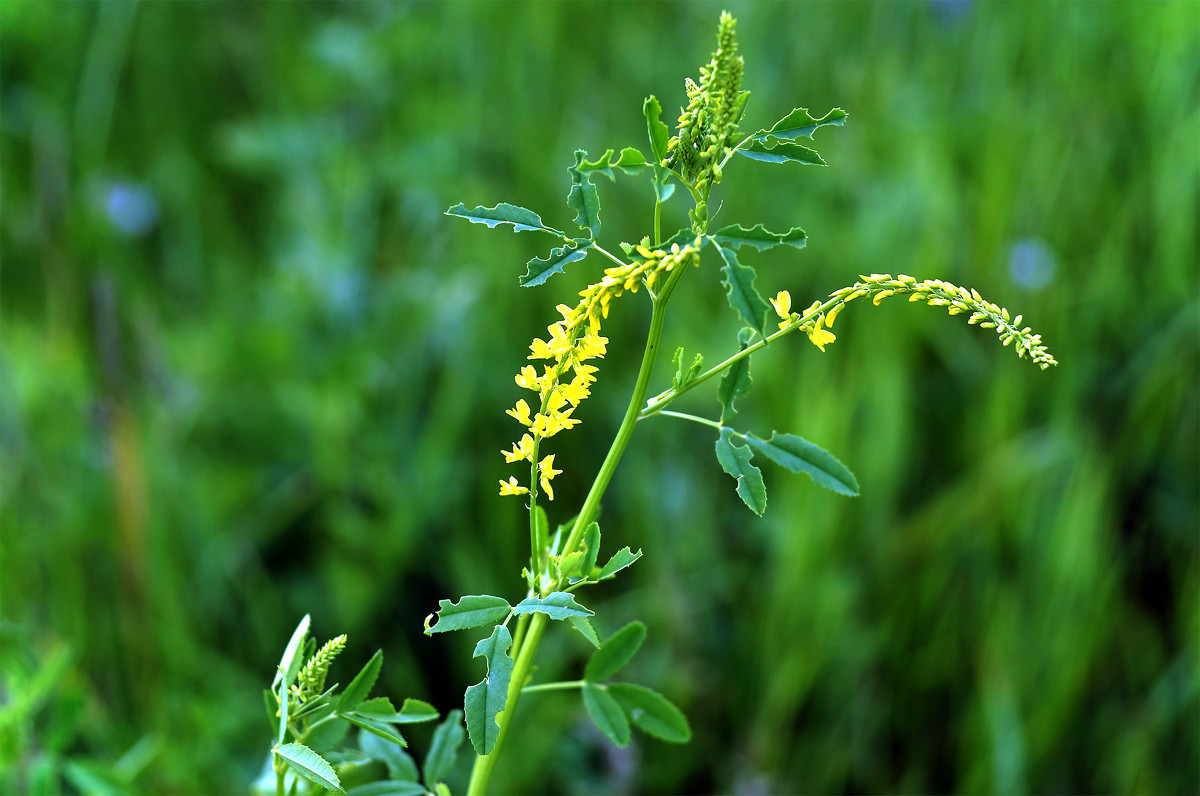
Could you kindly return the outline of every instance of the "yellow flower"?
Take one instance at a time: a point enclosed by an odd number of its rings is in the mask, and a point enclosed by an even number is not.
[[[581,376],[577,374],[575,378],[568,384],[561,385],[557,388],[560,395],[573,406],[578,406],[589,394],[586,383]]]
[[[515,378],[517,385],[526,389],[536,391],[540,391],[540,381],[537,375],[535,367],[531,365],[528,365],[523,367],[520,373]]]
[[[539,482],[542,489],[547,495],[549,500],[553,500],[553,491],[550,481],[557,475],[563,471],[553,469],[554,454],[550,454],[540,461],[538,466],[539,474]]]
[[[525,487],[518,485],[516,477],[510,477],[508,481],[500,480],[500,495],[515,495],[526,494],[529,490]]]
[[[530,408],[528,404],[524,399],[520,399],[512,410],[506,410],[506,414],[510,415],[524,425],[529,426],[533,424],[530,414]]]
[[[519,443],[514,443],[512,451],[501,451],[507,463],[511,463],[523,460],[532,460],[534,452],[533,449],[533,439],[529,434],[525,434],[521,439]]]
[[[530,346],[531,354],[527,359],[553,359],[554,355],[547,343],[539,338],[535,338]]]
[[[787,319],[790,317],[791,300],[790,293],[784,289],[778,293],[776,298],[770,300],[780,318]]]
[[[823,352],[825,344],[836,339],[835,335],[821,326],[825,316],[821,315],[805,329],[814,345]]]

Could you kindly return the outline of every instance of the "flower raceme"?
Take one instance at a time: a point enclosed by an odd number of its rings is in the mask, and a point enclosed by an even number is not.
[[[635,293],[643,283],[652,291],[661,274],[671,272],[678,264],[699,263],[698,251],[701,241],[699,237],[694,243],[681,247],[674,243],[669,251],[649,249],[647,242],[629,249],[639,259],[605,269],[603,279],[579,292],[580,300],[573,308],[560,303],[557,308],[562,319],[547,327],[548,339],[535,338],[530,345],[528,360],[547,360],[540,370],[533,364],[524,366],[514,379],[517,385],[537,395],[537,411],[523,398],[507,412],[527,430],[509,451],[501,451],[507,463],[529,462],[531,466],[530,487],[522,486],[515,477],[500,481],[500,495],[528,494],[535,483],[553,500],[552,479],[562,472],[554,468],[554,453],[538,460],[540,442],[581,423],[571,415],[588,395],[599,368],[587,362],[605,356],[608,339],[600,335],[601,321],[607,318],[612,301],[626,292]]]
[[[1028,357],[1043,370],[1058,364],[1038,335],[1033,333],[1030,327],[1021,328],[1022,315],[1010,318],[1008,310],[983,299],[977,291],[938,280],[918,280],[912,276],[901,274],[894,278],[889,274],[873,274],[869,276],[860,275],[860,281],[831,293],[834,302],[815,302],[803,313],[791,312],[791,298],[787,291],[781,291],[771,302],[780,318],[779,329],[796,325],[808,333],[812,342],[824,352],[824,344],[836,338],[827,330],[843,307],[850,301],[871,295],[873,304],[877,306],[885,299],[895,295],[908,295],[909,302],[924,301],[930,306],[944,306],[951,315],[970,313],[967,323],[995,330],[1004,346],[1014,343],[1019,358]]]

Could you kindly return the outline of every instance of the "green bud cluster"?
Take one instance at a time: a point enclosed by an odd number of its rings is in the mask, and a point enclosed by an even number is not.
[[[297,680],[297,684],[293,687],[298,697],[306,697],[320,694],[323,690],[328,670],[335,657],[345,648],[347,636],[343,634],[330,640],[317,651],[301,670]]]
[[[738,53],[734,18],[726,12],[720,18],[717,49],[708,65],[700,68],[700,83],[688,78],[684,81],[688,103],[679,116],[678,133],[668,141],[668,155],[664,165],[676,171],[706,198],[711,185],[721,181],[721,163],[737,145],[738,126],[749,92],[742,91],[743,59]]]

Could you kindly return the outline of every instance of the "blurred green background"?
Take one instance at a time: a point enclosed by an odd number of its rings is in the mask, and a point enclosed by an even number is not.
[[[628,750],[610,748],[569,694],[529,695],[495,780],[496,793],[1195,793],[1200,787],[1200,427],[1200,4],[1180,3],[48,3],[0,2],[0,251],[2,262],[0,369],[0,791],[230,794],[247,791],[271,743],[260,695],[297,620],[310,612],[318,639],[348,632],[351,643],[330,677],[345,682],[378,647],[386,654],[378,694],[428,699],[446,712],[483,673],[469,637],[423,637],[422,620],[442,598],[477,592],[519,597],[527,537],[520,503],[495,494],[515,425],[505,415],[529,341],[603,264],[591,258],[537,290],[515,281],[547,241],[444,217],[450,204],[521,203],[564,229],[572,150],[646,145],[641,100],[653,92],[673,119],[683,83],[710,55],[721,8],[737,15],[751,99],[745,126],[766,126],[795,107],[848,109],[849,124],[816,135],[829,169],[735,161],[718,191],[722,222],[806,227],[808,249],[753,257],[764,295],[788,288],[801,306],[869,272],[902,272],[974,286],[1041,332],[1061,366],[1042,373],[957,317],[899,302],[848,307],[825,355],[797,337],[754,358],[755,391],[739,402],[742,429],[798,433],[832,451],[857,473],[864,496],[846,500],[764,464],[771,502],[762,521],[743,506],[714,460],[709,429],[659,418],[640,429],[604,504],[605,545],[643,547],[645,560],[586,599],[604,635],[639,616],[650,634],[628,677],[665,692],[689,714],[696,739],[678,748],[639,736]],[[558,453],[552,522],[573,515],[619,421],[649,312],[642,293],[615,306],[599,386]],[[665,338],[718,361],[733,350],[736,322],[709,261],[677,291]],[[649,232],[649,183],[626,177],[600,186],[608,248]],[[540,677],[575,677],[589,649],[576,634],[558,632],[542,647]],[[703,387],[679,408],[715,415],[715,388]],[[682,196],[668,206],[665,228],[684,225]]]

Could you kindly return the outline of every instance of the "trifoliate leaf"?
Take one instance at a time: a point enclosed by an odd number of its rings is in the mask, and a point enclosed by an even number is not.
[[[272,752],[286,762],[288,766],[306,779],[323,788],[340,793],[343,792],[339,778],[330,764],[316,752],[300,743],[291,743],[274,747]]]
[[[766,250],[781,245],[788,245],[801,250],[806,244],[806,234],[803,229],[796,227],[785,233],[778,233],[767,231],[761,223],[748,230],[738,224],[724,227],[710,236],[722,246],[737,249],[744,245],[749,245],[760,251]]]
[[[816,151],[798,144],[773,138],[769,136],[765,139],[754,139],[744,147],[737,150],[737,153],[753,160],[772,163],[796,162],[808,165],[827,165]]]
[[[750,356],[745,356],[726,369],[723,375],[718,388],[718,398],[722,406],[721,424],[729,423],[737,414],[734,404],[736,398],[749,392],[752,385],[750,370]],[[747,347],[754,333],[752,329],[742,328],[738,334],[739,350],[743,350]]]
[[[763,440],[750,435],[744,436],[748,445],[776,463],[795,473],[803,472],[809,474],[815,483],[840,494],[854,496],[859,495],[859,485],[856,478],[846,466],[829,453],[818,446],[798,436],[773,432],[770,440]]]
[[[765,338],[766,334],[765,318],[771,310],[770,306],[758,292],[754,285],[757,274],[754,268],[740,264],[731,249],[717,245],[718,252],[725,264],[721,270],[729,304],[739,315],[745,325],[753,329]]]
[[[748,447],[735,445],[732,440],[736,433],[728,428],[722,428],[719,438],[716,443],[716,457],[722,469],[737,480],[737,492],[747,506],[761,517],[766,506],[766,492],[760,469],[750,463],[754,452]]]
[[[628,718],[618,702],[600,686],[586,682],[582,685],[582,698],[587,711],[600,731],[614,744],[620,747],[627,746],[631,739],[631,732]]]
[[[487,660],[488,671],[483,681],[468,688],[465,693],[464,708],[468,733],[473,746],[479,755],[487,755],[496,744],[500,731],[496,715],[505,708],[514,660],[506,653],[512,644],[512,638],[506,627],[497,624],[490,637],[478,642],[472,657],[483,657]]]
[[[638,620],[628,624],[609,637],[591,656],[585,668],[584,679],[594,683],[602,682],[612,677],[626,665],[638,651],[646,636],[646,626]]]
[[[458,630],[494,624],[503,620],[512,608],[507,601],[502,598],[488,595],[471,595],[462,597],[457,604],[447,600],[440,601],[436,624],[425,629],[425,634]]]
[[[563,620],[573,616],[592,616],[594,612],[576,603],[573,596],[567,592],[553,592],[545,597],[533,597],[523,600],[513,608],[513,614],[543,613],[555,620]]]
[[[611,578],[619,571],[629,566],[642,556],[642,551],[631,552],[630,547],[625,547],[615,553],[603,567],[595,579],[601,581]]]
[[[546,258],[533,258],[527,262],[527,272],[519,278],[519,285],[523,287],[531,287],[541,285],[554,275],[563,272],[564,267],[569,264],[584,259],[590,251],[592,240],[585,238],[578,238],[561,247],[554,248]]]
[[[438,783],[448,775],[452,768],[459,748],[464,738],[462,723],[462,711],[453,710],[448,713],[446,718],[435,730],[430,748],[424,760],[423,770],[425,783],[428,788],[435,789]]]
[[[340,696],[336,705],[336,710],[340,712],[352,711],[366,699],[375,683],[381,668],[383,658],[382,651],[378,650],[359,672]]]
[[[638,685],[626,683],[612,683],[607,686],[608,693],[620,704],[634,724],[647,733],[662,740],[673,743],[684,743],[691,739],[691,731],[686,717],[676,706],[664,697],[651,689]]]
[[[589,174],[578,170],[585,160],[587,153],[583,150],[576,150],[576,164],[568,169],[573,183],[568,195],[568,205],[577,212],[575,223],[589,232],[589,236],[593,240],[598,236],[600,227],[600,206],[597,189],[590,181]]]
[[[567,237],[564,233],[544,224],[539,215],[528,209],[506,203],[500,203],[492,208],[479,206],[469,210],[460,202],[446,211],[446,215],[464,218],[474,223],[481,223],[493,228],[502,223],[513,224],[515,231],[542,231],[563,238]]]
[[[816,119],[809,115],[808,110],[803,108],[795,109],[769,129],[758,131],[753,138],[764,138],[769,135],[779,139],[792,141],[801,136],[811,139],[815,131],[821,127],[828,125],[842,126],[849,115],[840,108],[831,109],[822,119]]]

